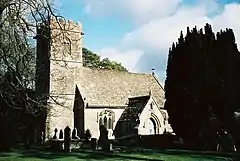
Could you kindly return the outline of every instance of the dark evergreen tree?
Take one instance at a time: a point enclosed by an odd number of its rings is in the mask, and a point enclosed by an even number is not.
[[[187,29],[187,33],[185,38],[181,32],[177,43],[170,48],[169,53],[167,69],[167,75],[165,83],[165,98],[166,96],[165,108],[169,111],[170,120],[169,120],[173,127],[174,131],[188,143],[199,146],[199,142],[203,142],[205,139],[209,147],[214,146],[215,135],[220,127],[225,127],[230,132],[234,133],[233,129],[237,129],[232,126],[232,118],[234,111],[238,110],[240,95],[239,85],[240,77],[238,73],[240,61],[239,53],[236,46],[234,32],[230,29],[226,29],[226,31],[221,31],[215,35],[212,30],[211,25],[206,24],[204,28],[204,34],[202,28],[198,31],[196,26],[190,31],[189,26]],[[214,123],[211,120],[213,115],[218,121]]]

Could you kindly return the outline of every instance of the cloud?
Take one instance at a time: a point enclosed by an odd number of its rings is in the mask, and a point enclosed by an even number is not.
[[[215,32],[219,31],[220,29],[231,28],[234,30],[239,47],[240,45],[240,21],[238,21],[238,17],[235,15],[240,15],[240,4],[229,4],[225,6],[223,12],[213,18],[209,18],[207,15],[208,12],[203,8],[198,6],[193,8],[187,7],[183,7],[177,11],[174,15],[164,18],[155,19],[146,24],[131,32],[126,34],[123,39],[123,42],[127,47],[129,43],[130,45],[136,48],[150,48],[158,51],[163,50],[166,52],[173,42],[175,42],[179,36],[180,32],[186,33],[186,27],[188,26],[192,27],[196,26],[201,29],[207,23],[211,23]],[[166,54],[165,52],[161,54]]]
[[[231,28],[232,28],[235,34],[236,41],[238,46],[239,51],[240,49],[240,23],[238,15],[240,15],[240,4],[234,3],[230,4],[228,4],[224,6],[224,10],[223,12],[212,19],[212,24],[215,31],[219,31],[220,29]]]
[[[129,15],[135,22],[146,22],[152,19],[164,17],[173,14],[176,9],[179,5],[181,1],[182,0],[130,0],[132,1],[127,0],[123,0],[118,2],[120,7],[118,8],[123,9],[124,7],[125,15]]]
[[[97,16],[102,16],[106,15],[112,11],[111,8],[112,10],[112,4],[111,0],[104,0],[106,1],[98,0],[85,0],[84,3],[85,5],[84,10],[86,14]]]
[[[137,23],[142,23],[146,22],[150,19],[155,18],[164,17],[169,15],[172,14],[179,5],[181,2],[181,0],[120,0],[122,1],[117,0],[113,1],[114,0],[85,0],[85,11],[87,14],[98,15],[105,15],[110,13],[113,14],[117,14],[125,17],[126,18],[132,18],[130,19]]]
[[[209,21],[208,17],[206,17],[206,13],[204,9],[198,7],[194,8],[187,7],[183,7],[180,9],[173,15],[165,18],[155,19],[135,30],[131,32],[126,34],[123,39],[123,41],[126,45],[129,44],[134,45],[134,47],[139,48],[150,48],[156,50],[162,50],[167,52],[168,49],[171,45],[179,36],[181,30],[185,31],[186,30],[186,26],[194,27],[195,25],[199,26],[203,26],[205,23]],[[165,54],[167,53],[163,53],[161,54]]]
[[[103,58],[110,58],[112,61],[121,62],[124,67],[131,70],[131,72],[137,72],[136,66],[139,60],[143,53],[143,51],[137,50],[127,50],[129,51],[118,50],[115,48],[105,48],[98,52],[101,56]],[[122,61],[119,61],[120,60]]]
[[[172,43],[176,41],[182,29],[185,34],[187,26],[194,27],[195,25],[199,28],[203,28],[206,23],[210,23],[216,33],[219,29],[233,28],[238,46],[239,49],[240,45],[240,22],[237,15],[240,15],[240,4],[235,3],[225,4],[224,6],[220,6],[215,0],[205,0],[191,6],[190,5],[180,4],[180,0],[171,0],[167,1],[155,0],[144,1],[144,0],[139,1],[135,0],[130,1],[122,0],[118,7],[119,11],[125,4],[125,10],[122,10],[123,14],[127,14],[138,21],[145,22],[139,24],[135,29],[123,36],[121,44],[114,47],[107,47],[99,52],[101,55],[105,55],[111,59],[121,62],[129,68],[139,72],[148,72],[154,65],[156,68],[156,72],[162,81],[165,79],[166,62],[167,60],[168,50]],[[125,49],[124,51],[117,49]],[[116,3],[112,4],[110,5],[116,5]],[[170,5],[174,3],[174,6]],[[131,62],[135,62],[132,65]]]

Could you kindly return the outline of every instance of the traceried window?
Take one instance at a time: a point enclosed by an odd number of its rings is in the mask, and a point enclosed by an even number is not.
[[[113,129],[113,123],[115,120],[115,115],[113,111],[107,110],[102,111],[99,115],[99,126],[102,125],[103,125],[107,128],[105,129]]]

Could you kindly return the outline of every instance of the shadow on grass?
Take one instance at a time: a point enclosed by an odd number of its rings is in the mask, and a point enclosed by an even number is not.
[[[0,157],[3,157],[1,158],[6,157],[7,157],[11,156],[9,152],[0,152]]]
[[[161,150],[158,152],[163,154],[170,155],[186,156],[194,158],[203,159],[216,159],[220,160],[233,159],[237,157],[236,153],[225,153],[215,152],[201,151],[197,151],[183,150],[179,150],[173,149],[175,150]]]
[[[153,159],[143,158],[135,156],[120,155],[113,153],[94,152],[91,152],[83,151],[68,153],[60,153],[41,151],[34,150],[24,151],[21,150],[16,152],[16,153],[21,154],[17,157],[24,159],[30,159],[34,158],[38,159],[53,160],[58,159],[71,160],[77,159],[84,160],[92,160],[90,159],[97,160],[105,160],[109,159],[114,160],[114,159],[129,160],[139,160],[158,161],[162,161],[158,159]]]
[[[79,160],[140,160],[159,161],[161,160],[155,158],[157,156],[161,157],[161,156],[165,157],[176,156],[185,158],[190,158],[202,160],[217,160],[221,161],[226,160],[236,160],[236,155],[231,153],[201,152],[198,151],[182,150],[173,149],[169,150],[146,150],[139,152],[133,149],[133,151],[128,151],[116,153],[105,153],[97,151],[92,151],[80,150],[76,152],[76,151],[69,153],[63,153],[53,152],[47,151],[42,148],[38,148],[38,149],[33,148],[29,150],[19,149],[14,150],[11,152],[0,153],[0,158],[4,158],[11,157],[11,155],[15,155],[19,158],[21,158],[25,160],[42,159],[47,160],[55,160],[57,159],[69,161],[78,159]],[[154,156],[155,159],[149,159],[153,157]]]

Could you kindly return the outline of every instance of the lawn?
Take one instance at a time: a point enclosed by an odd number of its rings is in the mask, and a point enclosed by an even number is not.
[[[0,153],[0,161],[13,161],[17,160],[22,161],[43,161],[47,160],[62,161],[84,160],[91,161],[98,161],[102,160],[111,161],[121,160],[128,161],[146,161],[144,160],[153,161],[162,161],[160,160],[169,161],[210,161],[214,160],[219,161],[228,161],[233,160],[231,155],[223,155],[225,156],[214,154],[205,154],[198,152],[179,150],[160,150],[156,151],[152,150],[147,150],[143,152],[132,152],[128,151],[115,153],[111,153],[105,154],[101,152],[95,152],[84,150],[76,152],[68,153],[57,153],[49,152],[38,150],[32,150],[28,151],[24,150],[13,150],[12,152]]]

